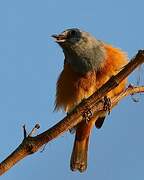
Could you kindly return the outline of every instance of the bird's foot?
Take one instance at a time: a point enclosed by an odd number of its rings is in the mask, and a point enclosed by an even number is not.
[[[111,101],[109,97],[106,96],[105,95],[103,100],[104,102],[103,110],[106,111],[108,111],[108,114],[110,114],[111,108]]]
[[[82,115],[84,120],[85,120],[87,124],[88,122],[91,118],[93,115],[93,111],[92,113],[91,109],[87,109],[83,114],[84,115]]]

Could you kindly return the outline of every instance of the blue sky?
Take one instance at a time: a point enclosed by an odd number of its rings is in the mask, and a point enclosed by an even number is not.
[[[103,0],[99,1],[95,0],[88,1],[78,0],[69,1],[65,0],[45,0],[41,1],[35,0],[27,0],[23,1],[19,0],[1,0],[0,3],[0,101],[0,117],[1,121],[0,132],[0,159],[1,161],[21,143],[23,136],[22,125],[26,124],[28,131],[38,122],[41,126],[39,133],[47,129],[63,118],[65,114],[61,112],[53,112],[56,80],[62,68],[63,62],[63,55],[61,50],[56,43],[52,41],[51,34],[62,32],[65,28],[78,27],[90,32],[99,39],[100,39],[122,49],[127,52],[129,57],[135,55],[138,49],[144,48],[144,25],[143,21],[144,13],[143,9],[144,5],[144,0],[123,0],[119,1],[111,0],[107,1]],[[143,129],[144,125],[143,117],[144,97],[141,94],[139,103],[133,103],[132,98],[127,98],[120,103],[111,113],[101,130],[93,131],[90,145],[88,170],[82,174],[69,171],[69,161],[73,143],[73,136],[67,133],[47,145],[43,153],[38,152],[20,162],[3,176],[3,180],[19,179],[23,180],[32,178],[36,180],[40,179],[63,179],[76,180],[95,179],[104,180],[102,179],[113,180],[130,179],[132,180],[144,178],[144,158],[143,154],[144,150],[144,143],[143,139],[144,133]],[[129,77],[129,82],[136,83],[138,76],[138,71]],[[144,84],[143,72],[141,70],[141,84]]]

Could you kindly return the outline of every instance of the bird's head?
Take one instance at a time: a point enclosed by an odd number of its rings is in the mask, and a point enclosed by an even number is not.
[[[55,39],[55,40],[61,47],[63,50],[65,57],[66,62],[70,64],[71,64],[72,68],[76,71],[84,74],[90,70],[94,69],[98,69],[100,66],[102,61],[103,61],[105,54],[102,42],[98,40],[90,34],[77,28],[70,28],[72,29],[68,29],[59,34],[55,34],[51,36]]]
[[[52,35],[52,36],[58,44],[59,44],[63,47],[64,46],[71,46],[69,45],[74,44],[78,42],[79,42],[82,37],[82,31],[80,31],[80,30],[76,28],[71,28],[73,29],[68,29],[59,34],[56,34]]]

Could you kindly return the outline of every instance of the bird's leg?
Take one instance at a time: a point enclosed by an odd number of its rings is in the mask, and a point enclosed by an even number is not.
[[[87,107],[85,111],[84,111],[82,115],[84,120],[85,120],[85,121],[87,124],[92,117],[93,117],[93,113],[91,109]],[[73,127],[74,128],[69,129],[69,132],[72,134],[74,134],[76,129],[77,125]],[[66,114],[69,115],[69,113]]]
[[[111,101],[109,97],[106,96],[105,95],[103,99],[104,103],[103,110],[106,111],[108,111],[108,114],[110,114],[111,108]]]

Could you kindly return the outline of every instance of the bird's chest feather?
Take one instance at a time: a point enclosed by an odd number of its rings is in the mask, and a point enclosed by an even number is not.
[[[110,46],[105,46],[105,49],[107,53],[107,55],[106,60],[105,58],[101,67],[98,71],[94,70],[89,71],[83,75],[81,75],[78,73],[74,72],[70,65],[66,63],[65,62],[64,69],[61,73],[57,83],[56,104],[56,108],[57,110],[61,108],[62,108],[67,112],[71,111],[71,110],[85,98],[89,97],[91,95],[99,88],[112,76],[119,72],[124,65],[126,64],[127,60],[126,54],[116,48],[114,48]],[[120,83],[120,85],[111,91],[107,94],[110,98],[111,97],[122,92],[125,87],[126,83],[126,79],[124,81]]]
[[[78,73],[74,72],[69,64],[65,64],[64,66],[64,70],[61,73],[57,83],[56,103],[56,109],[62,108],[67,112],[71,111],[71,110],[85,98],[89,97],[92,93],[93,94],[96,88],[96,74],[94,70],[86,73],[87,74],[81,75]]]

